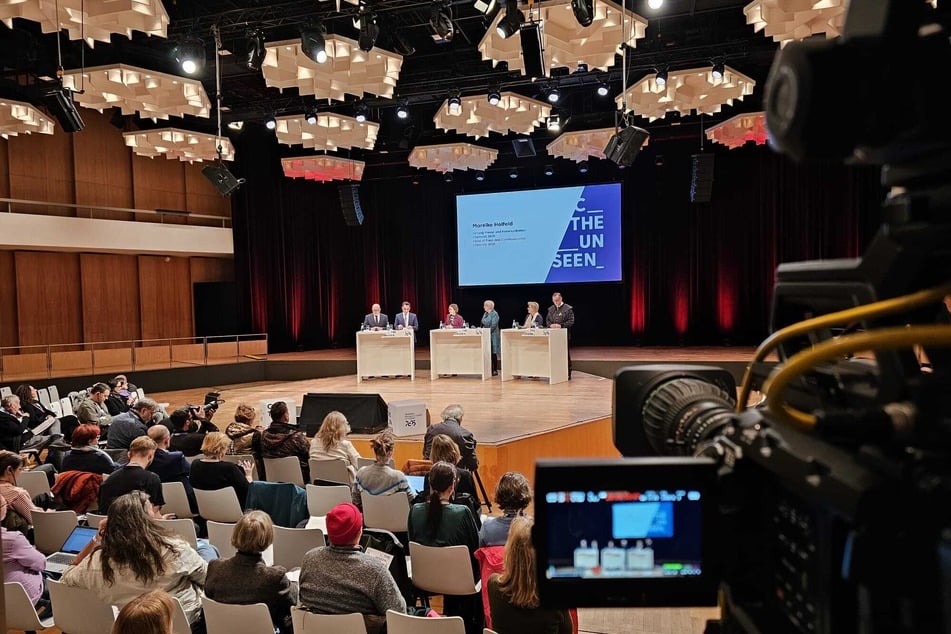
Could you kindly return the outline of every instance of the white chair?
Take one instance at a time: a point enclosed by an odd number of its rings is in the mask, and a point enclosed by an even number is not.
[[[310,516],[325,516],[329,510],[341,503],[352,502],[351,487],[343,485],[329,485],[323,486],[307,484],[305,488],[307,495],[307,505]]]
[[[203,612],[207,630],[207,634],[274,634],[274,628],[267,605],[260,603],[245,605],[220,603],[203,595],[202,600]]]
[[[192,548],[197,549],[197,535],[194,522],[188,518],[181,518],[177,519],[155,519],[156,523],[166,528],[186,541]]]
[[[48,407],[54,413],[57,418],[61,418],[63,415],[62,407],[59,400],[51,400],[51,401]]]
[[[50,403],[50,395],[47,388],[41,388],[36,390],[37,394],[37,397],[41,404],[48,408]]]
[[[308,460],[311,482],[318,480],[341,483],[350,486],[350,473],[346,466],[346,462],[341,459],[317,459],[312,458]]]
[[[379,528],[398,533],[407,531],[407,525],[410,508],[408,497],[405,493],[400,492],[389,495],[363,495],[361,499],[365,526],[371,528]]]
[[[34,471],[23,471],[18,475],[16,484],[26,490],[33,499],[38,495],[51,493],[48,477],[46,473],[42,471]]]
[[[143,388],[137,388],[136,392],[137,398],[137,399],[141,399],[145,398],[145,394]]]
[[[217,490],[208,490],[194,489],[200,515],[207,520],[229,523],[235,523],[244,515],[234,489],[230,487]]]
[[[366,627],[363,615],[359,613],[339,614],[319,614],[306,611],[296,606],[291,606],[292,625],[295,634],[366,634]]]
[[[465,626],[462,617],[456,616],[433,618],[414,616],[388,609],[386,616],[387,634],[465,634]]]
[[[324,534],[320,528],[288,528],[274,525],[273,555],[273,565],[283,566],[288,570],[300,567],[303,556],[314,548],[326,545]]]
[[[62,510],[64,511],[32,512],[34,535],[34,544],[37,550],[46,555],[59,551],[72,531],[78,524],[77,514],[71,510]]]
[[[50,617],[41,620],[38,616],[34,606],[21,583],[17,582],[4,582],[4,600],[7,630],[21,630],[25,632],[33,632],[50,628],[54,626],[54,618]]]
[[[173,634],[192,634],[192,630],[188,618],[180,601],[177,597],[172,597],[174,605],[173,608],[173,617],[172,630]]]
[[[163,497],[165,501],[163,508],[163,513],[173,513],[179,518],[190,518],[194,517],[189,504],[187,494],[183,483],[179,481],[163,482],[162,487]]]
[[[0,398],[12,395],[12,391],[10,387],[8,386],[3,386],[1,387],[0,388]]]
[[[64,397],[59,400],[63,414],[62,416],[73,415],[74,413],[71,400],[67,397]]]
[[[51,603],[57,627],[63,632],[70,634],[102,634],[111,632],[115,619],[115,613],[112,606],[102,601],[95,592],[84,588],[69,586],[57,581],[47,579]]]
[[[50,399],[50,403],[59,402],[61,397],[60,397],[57,386],[51,385],[46,388]]]
[[[487,628],[483,628],[483,634],[498,634],[495,630],[485,627]]]
[[[98,529],[102,521],[108,516],[106,515],[88,512],[85,514],[87,526]]]
[[[237,464],[241,462],[250,462],[252,465],[252,480],[257,480],[259,479],[257,471],[256,464],[253,454],[226,454],[222,456],[222,461]]]
[[[481,583],[477,583],[473,577],[471,559],[468,548],[463,545],[438,547],[426,546],[412,540],[409,544],[412,582],[415,587],[430,594],[461,596],[476,594],[481,592]]]
[[[304,488],[304,481],[299,459],[295,456],[286,456],[279,458],[264,458],[263,461],[266,480],[270,482],[289,482]]]
[[[206,522],[208,537],[208,541],[218,549],[221,558],[231,557],[236,554],[236,550],[231,541],[235,523],[219,522],[210,520]]]

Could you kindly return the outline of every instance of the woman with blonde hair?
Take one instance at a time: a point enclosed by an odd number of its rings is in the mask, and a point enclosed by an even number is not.
[[[256,425],[256,409],[242,402],[236,408],[234,415],[234,421],[227,426],[225,432],[232,442],[230,453],[237,454],[246,454],[252,452],[252,445],[255,438],[263,427]]]
[[[224,461],[223,457],[232,443],[224,432],[210,432],[205,435],[201,448],[205,457],[192,461],[189,479],[193,488],[203,490],[217,490],[229,487],[234,489],[240,505],[244,508],[250,483],[252,479],[253,464],[251,460],[243,461],[237,464]]]
[[[521,516],[512,521],[505,547],[504,572],[490,575],[488,583],[488,591],[492,629],[499,634],[571,634],[573,629],[570,614],[566,609],[540,609],[536,577],[536,556],[531,539],[532,518]]]
[[[167,592],[160,590],[153,590],[131,600],[119,611],[112,629],[111,634],[172,634],[173,628],[174,603],[171,597]]]
[[[350,441],[345,438],[350,431],[350,426],[346,417],[340,412],[335,410],[328,413],[323,420],[320,429],[311,442],[309,454],[310,459],[340,459],[344,461],[347,467],[350,478],[349,484],[353,484],[354,477],[359,467],[359,455]]]
[[[539,304],[534,301],[529,301],[527,304],[527,315],[523,324],[522,328],[531,328],[535,327],[542,328],[544,327],[544,319],[539,312]]]

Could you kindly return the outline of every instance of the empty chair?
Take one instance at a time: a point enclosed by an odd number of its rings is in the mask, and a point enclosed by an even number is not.
[[[62,511],[36,512],[32,513],[34,533],[34,545],[41,553],[48,555],[58,551],[65,542],[70,533],[78,524],[78,518],[76,512],[69,510]]]
[[[63,414],[61,402],[57,399],[58,400],[51,400],[51,401],[48,407],[54,413],[57,418],[62,418]]]
[[[51,385],[46,388],[50,399],[51,403],[60,401],[60,395],[57,386]]]
[[[362,504],[365,526],[372,528],[381,528],[397,533],[407,533],[407,524],[410,507],[408,498],[403,492],[389,495],[362,495]]]
[[[266,480],[272,482],[287,482],[295,484],[301,487],[305,485],[299,459],[295,456],[287,456],[279,458],[263,458],[263,468],[266,476]]]
[[[244,634],[274,634],[274,628],[267,605],[260,603],[245,605],[221,603],[203,596],[202,604],[207,634],[233,634],[237,632]]]
[[[102,521],[108,516],[104,515],[95,513],[88,512],[85,514],[87,526],[98,529]]]
[[[48,408],[50,404],[50,395],[47,388],[41,388],[36,390],[37,392],[37,397],[40,402],[43,405]]]
[[[207,520],[219,522],[233,523],[240,519],[243,513],[236,494],[233,488],[228,487],[217,490],[194,489],[200,515]]]
[[[367,630],[363,615],[359,613],[339,614],[319,614],[306,611],[296,606],[292,606],[291,613],[293,629],[295,634],[365,634]]]
[[[22,471],[16,478],[16,484],[26,490],[33,499],[40,494],[50,494],[51,492],[49,481],[46,473],[42,471],[34,471]]]
[[[222,558],[231,557],[236,554],[236,550],[232,544],[231,539],[235,523],[220,522],[209,520],[207,524],[208,541],[217,548]]]
[[[72,401],[68,397],[64,397],[59,400],[63,415],[63,416],[70,415],[74,414],[72,405]]]
[[[305,488],[307,493],[307,505],[310,516],[325,516],[330,509],[339,504],[352,502],[351,487],[343,485],[334,485],[320,486],[311,484],[307,484]]]
[[[110,632],[115,620],[115,614],[111,605],[102,601],[95,592],[84,588],[69,586],[57,581],[47,579],[51,603],[57,628],[67,634],[102,634]]]
[[[460,545],[439,547],[427,546],[411,541],[410,546],[411,579],[415,587],[430,594],[461,596],[480,593],[480,585],[474,581],[469,551],[466,546]]]
[[[22,584],[18,582],[4,582],[4,600],[7,629],[12,630],[19,630],[30,632],[47,629],[54,626],[53,616],[41,620],[38,616],[35,608]]]
[[[303,556],[310,550],[317,547],[326,545],[324,534],[320,528],[287,528],[275,525],[273,528],[274,532],[273,551],[273,565],[283,566],[288,570],[300,567]]]
[[[194,522],[188,518],[181,518],[177,519],[158,519],[154,520],[160,525],[163,526],[177,535],[187,542],[192,548],[197,549],[197,535]]]
[[[308,460],[311,482],[322,481],[341,483],[350,486],[350,474],[345,461],[341,459],[312,459]]]
[[[191,510],[183,483],[179,481],[162,482],[162,490],[165,503],[163,507],[163,513],[173,513],[179,518],[192,518],[194,515]]]
[[[145,398],[145,394],[143,388],[137,388],[136,392],[137,398],[137,399],[141,399]]]
[[[8,386],[3,386],[1,387],[0,388],[0,398],[12,395],[12,391],[10,387]]]
[[[463,619],[458,616],[435,618],[422,617],[409,615],[392,610],[388,610],[386,616],[387,634],[465,634],[465,627]]]

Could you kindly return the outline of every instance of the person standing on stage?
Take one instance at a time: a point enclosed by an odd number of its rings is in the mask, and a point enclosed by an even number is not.
[[[362,325],[364,330],[385,330],[388,325],[388,319],[387,315],[382,313],[380,304],[374,303],[371,307],[371,313],[366,315]]]
[[[553,305],[548,308],[546,322],[547,328],[563,328],[568,329],[568,340],[569,344],[568,353],[568,378],[571,379],[572,365],[570,354],[570,340],[571,328],[574,326],[575,318],[572,306],[564,303],[560,292],[555,292],[552,296]]]
[[[458,305],[454,303],[448,305],[448,313],[446,319],[446,328],[463,328],[465,321],[463,317],[458,312]]]
[[[545,327],[544,319],[538,311],[539,309],[539,303],[530,300],[527,304],[527,314],[522,327],[527,328],[541,328]]]
[[[499,326],[500,318],[494,307],[495,305],[493,300],[484,300],[484,314],[481,320],[481,327],[490,329],[491,348],[492,356],[492,375],[494,376],[498,374],[500,347],[500,333]]]
[[[417,315],[411,311],[411,305],[409,301],[404,301],[402,304],[402,312],[395,315],[394,321],[395,329],[400,330],[410,328],[413,330],[414,340],[419,327]]]

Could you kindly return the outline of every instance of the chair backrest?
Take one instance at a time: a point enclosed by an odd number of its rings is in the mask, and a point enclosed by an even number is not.
[[[137,398],[137,399],[141,399],[145,398],[145,394],[143,388],[137,388],[136,392]]]
[[[208,537],[208,541],[218,549],[221,558],[231,557],[236,554],[236,550],[230,541],[236,523],[219,522],[210,520],[206,522]]]
[[[64,397],[59,400],[61,407],[63,416],[69,415],[73,415],[74,412],[71,399],[68,397]]]
[[[305,488],[307,495],[307,505],[310,516],[325,516],[329,510],[341,503],[352,502],[351,487],[344,485],[330,485],[322,486],[311,484],[307,484]]]
[[[183,483],[179,481],[162,482],[162,490],[165,503],[163,507],[163,513],[173,513],[179,518],[192,518],[194,515],[191,510],[185,488]]]
[[[197,549],[197,534],[193,520],[188,518],[179,518],[177,519],[158,519],[154,520],[160,525],[163,526],[185,540],[192,548]]]
[[[52,400],[48,406],[49,408],[55,415],[58,418],[62,417],[63,415],[62,407],[60,402],[57,398],[57,400]]]
[[[487,627],[483,628],[483,634],[497,634],[497,632],[490,628]]]
[[[8,386],[4,386],[0,387],[0,398],[12,395],[12,389]]]
[[[107,515],[88,512],[85,514],[87,526],[98,529],[102,521],[106,519]]]
[[[287,528],[275,525],[274,530],[273,555],[273,565],[283,566],[288,570],[300,567],[303,556],[310,550],[317,547],[326,545],[324,534],[320,528]]]
[[[51,385],[46,388],[51,402],[58,402],[61,398],[56,385]]]
[[[50,401],[50,395],[47,388],[41,388],[36,390],[37,392],[37,397],[41,404],[45,406],[45,407],[49,407]]]
[[[220,603],[203,595],[202,605],[207,634],[233,634],[237,632],[244,634],[274,634],[274,628],[267,605],[263,603],[249,604],[245,605]]]
[[[35,498],[38,495],[51,493],[49,481],[46,473],[42,471],[22,471],[17,477],[17,485],[23,488],[28,492],[30,496]]]
[[[247,461],[252,463],[252,480],[257,480],[259,479],[256,462],[254,458],[253,454],[226,454],[222,456],[222,461],[236,464]]]
[[[387,634],[465,634],[465,625],[461,616],[450,616],[439,618],[430,618],[410,615],[388,609],[386,616]]]
[[[173,634],[192,634],[192,630],[186,613],[180,601],[177,597],[172,597],[174,605],[173,606],[173,626],[172,630]]]
[[[323,480],[324,481],[341,483],[350,486],[350,473],[344,460],[340,459],[316,459],[312,458],[308,460],[311,481]]]
[[[78,524],[77,514],[71,510],[38,512],[32,513],[34,533],[34,546],[42,553],[47,555],[59,550],[65,542],[70,533]]]
[[[406,532],[410,507],[408,498],[405,493],[400,492],[389,495],[361,495],[365,526],[373,528],[380,528],[395,532]]]
[[[359,613],[339,614],[319,614],[306,611],[296,606],[291,607],[292,626],[295,634],[365,634],[367,630],[363,615]]]
[[[70,634],[100,634],[111,632],[115,619],[115,614],[111,605],[102,601],[96,593],[88,589],[70,586],[57,581],[47,579],[51,603],[57,627],[63,632]]]
[[[43,620],[39,619],[34,606],[21,583],[17,582],[4,582],[4,598],[6,625],[9,630],[22,630],[28,632],[46,629],[54,626],[53,617]]]
[[[471,595],[480,591],[473,578],[471,560],[468,548],[463,545],[437,547],[427,546],[411,541],[409,545],[411,576],[414,586],[427,592],[445,595]]]
[[[264,458],[263,463],[266,480],[272,482],[288,482],[303,487],[304,481],[299,459],[295,456],[287,456],[278,458]]]
[[[210,490],[194,489],[200,515],[207,520],[219,522],[236,522],[242,517],[243,513],[234,488],[229,487],[216,490]]]

